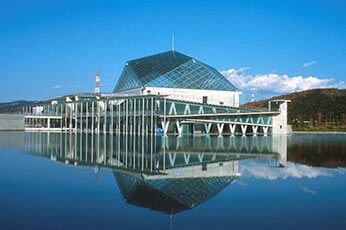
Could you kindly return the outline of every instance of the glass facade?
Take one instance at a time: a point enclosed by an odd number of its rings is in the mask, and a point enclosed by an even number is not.
[[[126,202],[139,206],[145,207],[150,209],[164,212],[170,214],[174,214],[194,207],[210,199],[231,183],[235,178],[231,176],[227,177],[192,178],[168,179],[146,180],[129,174],[124,172],[114,171],[114,175],[117,181],[120,190]]]
[[[170,51],[163,53],[138,59],[127,62],[118,82],[113,92],[119,92],[141,87],[158,87],[173,88],[194,89],[215,90],[238,91],[227,79],[214,68],[198,61],[192,58],[177,52]]]

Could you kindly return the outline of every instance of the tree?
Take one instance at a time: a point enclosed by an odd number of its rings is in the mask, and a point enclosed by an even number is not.
[[[318,121],[320,124],[323,117],[323,114],[321,112],[317,112],[316,114],[318,119]]]
[[[304,116],[303,114],[299,113],[297,116],[297,117],[300,122],[301,123],[302,123]]]

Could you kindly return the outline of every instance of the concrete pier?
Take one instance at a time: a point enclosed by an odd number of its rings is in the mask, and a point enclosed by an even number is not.
[[[23,131],[25,127],[24,122],[24,115],[22,114],[0,114],[0,131]]]

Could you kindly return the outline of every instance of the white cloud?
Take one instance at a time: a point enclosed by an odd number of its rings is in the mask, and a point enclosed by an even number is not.
[[[315,195],[316,193],[317,192],[305,186],[301,186],[302,190],[307,193],[312,193],[310,194]]]
[[[52,88],[57,89],[61,89],[63,87],[59,85],[57,85]]]
[[[311,61],[313,62],[304,63],[304,65],[299,69],[301,70],[306,68],[312,65],[314,65],[318,63],[315,61]]]
[[[345,82],[341,81],[337,83],[333,78],[323,79],[311,76],[308,77],[298,76],[289,77],[288,75],[280,75],[275,73],[251,75],[243,72],[250,68],[248,67],[237,69],[231,69],[223,71],[220,71],[229,81],[237,87],[242,90],[263,91],[274,93],[290,93],[296,91],[301,91],[309,89],[318,88],[345,88],[346,86]]]
[[[239,69],[238,68],[237,72],[240,73],[244,72],[249,69],[251,68],[249,67],[243,67]]]
[[[239,180],[236,180],[236,184],[237,183],[241,186],[248,186],[248,184],[244,182],[240,179],[241,180],[237,179]]]
[[[283,179],[294,178],[314,178],[322,176],[326,176],[331,177],[337,174],[343,174],[345,169],[332,169],[313,167],[308,166],[299,164],[295,164],[291,162],[287,162],[286,168],[270,168],[265,164],[257,162],[249,161],[240,168],[240,173],[245,177],[252,177],[271,180]]]

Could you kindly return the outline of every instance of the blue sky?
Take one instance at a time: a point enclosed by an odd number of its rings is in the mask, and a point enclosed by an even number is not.
[[[279,94],[316,87],[334,87],[345,88],[346,64],[346,1],[170,1],[76,1],[54,0],[48,1],[0,0],[0,68],[3,76],[0,85],[0,102],[23,99],[32,100],[39,100],[49,97],[72,93],[93,91],[96,70],[101,70],[101,91],[106,92],[112,91],[126,61],[132,59],[169,50],[171,46],[171,36],[174,32],[176,50],[215,67],[227,77],[239,88],[245,92],[253,91],[265,97],[274,94]]]

